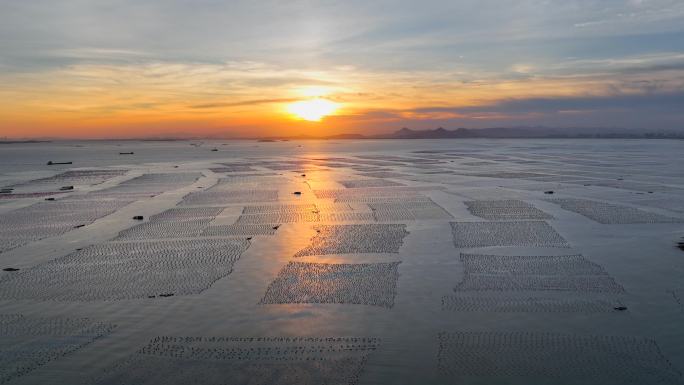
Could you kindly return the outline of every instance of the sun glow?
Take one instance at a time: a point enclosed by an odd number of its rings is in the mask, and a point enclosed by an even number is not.
[[[317,98],[315,99],[300,101],[292,103],[287,106],[287,111],[291,114],[300,119],[315,122],[321,121],[325,117],[334,113],[338,110],[339,104],[329,100]]]

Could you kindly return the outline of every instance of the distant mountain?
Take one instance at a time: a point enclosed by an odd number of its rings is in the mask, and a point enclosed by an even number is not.
[[[337,140],[388,139],[457,139],[480,138],[608,138],[661,139],[684,139],[684,129],[656,130],[616,128],[608,127],[577,127],[555,128],[538,126],[536,127],[497,127],[474,129],[463,128],[447,129],[441,127],[430,130],[416,130],[405,127],[393,132],[375,135],[366,135],[354,133],[345,133],[328,136],[312,135],[284,136],[257,137],[251,136],[221,136],[201,137],[191,136],[134,138],[128,139],[113,138],[100,140],[137,140],[160,141],[195,140],[211,139],[216,140],[258,140],[262,142],[292,140],[318,140],[322,139]],[[50,140],[0,140],[0,144],[45,142]]]
[[[459,128],[455,130],[447,130],[441,127],[434,130],[414,130],[407,128],[403,128],[391,134],[377,136],[383,138],[410,139],[430,139],[453,138],[460,138],[477,137],[476,133],[464,128]]]
[[[475,129],[459,128],[451,130],[441,127],[431,130],[415,130],[404,127],[394,132],[375,135],[349,134],[340,134],[329,136],[322,136],[304,135],[287,137],[283,136],[262,138],[244,138],[242,139],[279,140],[287,139],[294,140],[321,139],[420,139],[454,139],[477,138],[641,138],[684,139],[684,131],[666,130],[645,130],[601,127],[591,128],[552,128],[541,126],[537,127],[498,127]]]
[[[440,139],[463,138],[673,138],[684,139],[684,132],[668,131],[652,131],[615,128],[559,128],[537,127],[499,127],[475,129],[458,128],[454,130],[448,130],[441,127],[433,130],[414,130],[407,128],[402,128],[392,133],[370,137],[377,139]]]
[[[369,138],[361,134],[338,134],[340,135],[335,135],[326,137],[326,139],[365,139]]]
[[[23,144],[42,143],[49,143],[52,141],[46,140],[0,140],[0,144]]]

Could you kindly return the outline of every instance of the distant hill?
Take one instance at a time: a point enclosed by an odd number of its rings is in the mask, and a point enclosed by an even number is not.
[[[52,141],[44,140],[0,140],[0,144],[23,144],[42,143],[49,143]]]
[[[394,139],[456,139],[479,138],[547,138],[551,139],[566,138],[578,138],[671,139],[684,139],[684,128],[677,130],[656,130],[615,128],[607,127],[578,127],[556,128],[538,126],[534,127],[497,127],[474,129],[465,128],[447,129],[441,127],[430,130],[417,130],[404,127],[393,132],[374,135],[366,135],[354,133],[345,133],[327,136],[313,135],[255,137],[251,136],[225,136],[219,135],[204,137],[178,135],[178,137],[156,137],[123,139],[119,138],[105,139],[98,140],[168,141],[197,140],[211,139],[216,140],[258,140],[262,142],[294,140],[318,140],[322,139],[335,140]],[[51,142],[49,140],[18,140],[0,139],[0,144],[31,143]]]
[[[338,134],[340,135],[335,135],[326,137],[326,139],[366,139],[367,137],[361,134]]]
[[[407,128],[403,128],[395,132],[388,135],[383,135],[384,138],[409,139],[429,139],[452,138],[462,138],[477,137],[477,133],[464,128],[459,128],[455,130],[447,130],[441,127],[433,130],[414,130]]]
[[[320,135],[306,135],[255,137],[251,136],[228,136],[218,135],[207,137],[180,136],[176,138],[147,138],[153,141],[194,140],[212,139],[217,140],[257,140],[264,142],[294,140],[352,140],[375,139],[456,139],[479,138],[536,138],[541,139],[546,138],[550,139],[567,138],[613,138],[618,139],[622,138],[647,139],[684,139],[684,128],[677,130],[654,130],[601,127],[577,127],[555,128],[540,126],[533,127],[497,127],[473,129],[466,128],[446,129],[442,127],[430,130],[416,130],[404,127],[393,132],[374,135],[366,135],[355,133],[344,133],[326,136]]]
[[[684,139],[684,130],[677,131],[673,130],[647,130],[599,127],[593,128],[552,128],[540,126],[538,127],[497,127],[476,129],[458,128],[450,130],[442,127],[430,130],[416,130],[405,127],[390,133],[374,135],[366,135],[350,133],[327,136],[302,135],[298,136],[283,136],[259,138],[240,138],[243,139],[276,140],[292,140],[323,139],[336,140],[353,139],[448,139],[485,138],[610,138],[671,139]]]
[[[537,127],[509,127],[473,129],[459,128],[452,130],[448,130],[441,127],[433,130],[414,130],[407,128],[402,128],[392,133],[368,137],[379,139],[439,139],[462,138],[671,138],[684,139],[684,132],[668,131],[651,131],[615,128],[559,128]]]

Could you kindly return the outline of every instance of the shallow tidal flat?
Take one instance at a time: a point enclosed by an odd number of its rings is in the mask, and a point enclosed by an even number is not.
[[[253,141],[26,143],[3,146],[0,179],[0,384],[360,384],[587,384],[684,384],[684,253],[680,246],[684,235],[684,142],[663,140],[390,140],[386,141],[302,141],[259,143]],[[47,161],[73,161],[71,165],[46,166]]]

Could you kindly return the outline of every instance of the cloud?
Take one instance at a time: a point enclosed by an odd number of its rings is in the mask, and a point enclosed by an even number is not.
[[[188,107],[195,109],[210,109],[231,107],[248,106],[268,104],[283,103],[288,103],[300,100],[295,98],[280,98],[278,99],[265,99],[247,100],[238,102],[222,103],[215,103],[192,105]]]
[[[490,127],[498,125],[544,125],[554,127],[590,127],[605,126],[631,128],[670,129],[684,129],[684,113],[681,108],[684,103],[684,91],[680,92],[648,93],[626,95],[585,96],[571,97],[508,99],[477,106],[441,106],[425,107],[404,111],[393,111],[392,115],[405,117],[405,125],[421,128],[428,128],[440,125],[453,128],[462,126],[469,127]]]
[[[413,113],[450,113],[462,115],[481,113],[496,113],[519,114],[542,113],[558,113],[572,111],[629,110],[633,111],[638,110],[651,113],[658,112],[679,112],[684,104],[684,91],[680,92],[652,93],[625,95],[591,96],[543,98],[509,99],[498,101],[494,103],[477,106],[459,107],[428,107],[413,109]]]

